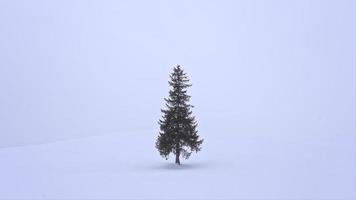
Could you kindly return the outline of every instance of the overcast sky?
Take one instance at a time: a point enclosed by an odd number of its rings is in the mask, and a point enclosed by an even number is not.
[[[29,1],[1,0],[0,5],[0,146],[29,144],[67,138],[144,130],[151,130],[154,138],[158,130],[157,121],[164,104],[163,100],[168,94],[168,83],[169,73],[176,64],[181,64],[190,77],[193,85],[190,91],[201,134],[206,137],[210,134],[255,134],[261,137],[318,141],[332,141],[334,145],[354,147],[355,131],[355,0],[293,0],[181,1],[151,1],[67,0],[61,1],[33,0]]]

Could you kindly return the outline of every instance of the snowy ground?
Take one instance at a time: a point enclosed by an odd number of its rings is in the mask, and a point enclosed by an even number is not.
[[[185,198],[202,198],[206,199],[227,198],[283,198],[304,198],[313,199],[322,198],[351,199],[355,198],[355,180],[354,165],[350,161],[353,150],[329,145],[314,144],[295,140],[288,142],[241,135],[232,135],[228,138],[219,134],[206,136],[202,151],[198,154],[193,154],[190,160],[182,160],[183,166],[175,166],[171,160],[166,161],[159,156],[154,147],[155,134],[151,132],[115,134],[83,138],[44,144],[5,148],[0,149],[0,199],[21,198],[102,198],[144,198],[148,199]],[[339,152],[351,152],[342,154]]]

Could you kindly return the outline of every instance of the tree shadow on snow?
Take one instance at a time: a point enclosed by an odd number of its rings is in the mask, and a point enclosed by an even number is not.
[[[155,166],[150,166],[150,169],[157,170],[197,170],[201,169],[210,168],[212,165],[208,163],[191,163],[187,164],[183,163],[184,164],[179,165],[172,163],[160,163],[162,164],[153,165]]]

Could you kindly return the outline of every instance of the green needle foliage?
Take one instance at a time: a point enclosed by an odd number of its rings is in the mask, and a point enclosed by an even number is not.
[[[175,163],[180,165],[180,156],[186,159],[188,159],[193,151],[197,152],[201,150],[201,145],[204,139],[199,139],[197,128],[197,123],[192,113],[191,109],[193,106],[189,104],[190,97],[187,93],[187,88],[190,87],[189,80],[183,69],[179,65],[174,68],[170,78],[169,84],[171,87],[168,98],[165,98],[166,104],[166,109],[162,109],[162,119],[159,120],[160,130],[156,143],[156,147],[162,157],[168,159],[170,153],[173,153],[176,157]]]

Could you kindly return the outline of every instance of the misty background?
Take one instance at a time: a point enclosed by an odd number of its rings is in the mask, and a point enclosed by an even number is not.
[[[150,130],[153,138],[157,136],[160,111],[164,106],[163,98],[168,95],[169,74],[175,65],[180,64],[190,77],[193,87],[188,91],[192,98],[193,110],[199,123],[198,132],[208,143],[210,135],[246,135],[283,141],[301,141],[322,146],[327,145],[334,147],[355,167],[355,0],[334,1],[310,0],[284,1],[280,0],[224,1],[94,1],[87,0],[63,1],[18,1],[2,0],[0,4],[0,147],[34,144],[94,135],[129,133],[131,131]]]

